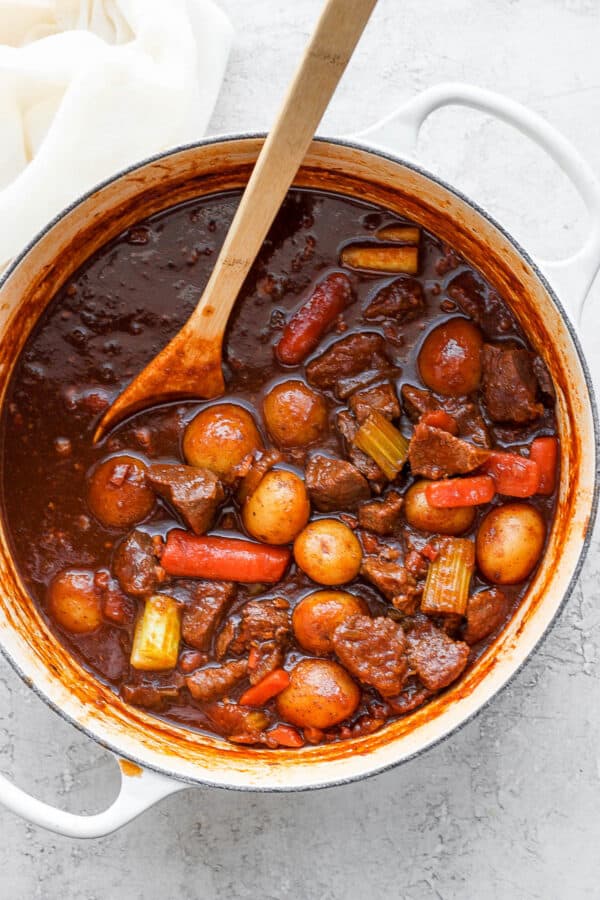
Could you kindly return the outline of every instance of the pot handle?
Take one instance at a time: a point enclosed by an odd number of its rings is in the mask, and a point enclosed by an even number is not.
[[[394,112],[353,137],[382,149],[404,152],[413,158],[420,129],[426,118],[434,111],[444,106],[459,105],[470,107],[492,115],[514,127],[543,148],[571,180],[588,210],[590,221],[589,235],[577,252],[560,260],[537,260],[538,264],[568,308],[573,319],[579,322],[585,300],[600,265],[600,183],[594,172],[575,147],[558,131],[541,116],[518,103],[498,93],[466,84],[449,82],[433,86],[414,97]]]
[[[121,769],[121,785],[117,797],[108,808],[94,815],[79,815],[60,810],[35,798],[0,774],[0,803],[29,822],[64,836],[76,838],[98,838],[109,834],[127,824],[156,803],[172,793],[185,789],[188,785],[116,757]]]

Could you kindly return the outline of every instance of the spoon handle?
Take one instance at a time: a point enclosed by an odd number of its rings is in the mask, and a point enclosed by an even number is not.
[[[326,4],[274,124],[263,146],[245,190],[216,263],[201,299],[187,324],[187,333],[196,332],[206,340],[222,337],[230,312],[246,277],[307,151],[315,132],[372,12],[378,0],[327,0]]]

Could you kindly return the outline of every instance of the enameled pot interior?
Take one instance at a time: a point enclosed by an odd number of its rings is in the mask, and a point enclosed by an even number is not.
[[[12,564],[4,523],[0,523],[0,619],[2,648],[29,683],[63,714],[103,744],[140,763],[192,781],[251,789],[295,789],[336,783],[386,768],[436,742],[474,714],[515,672],[543,636],[569,590],[579,565],[594,506],[595,478],[595,441],[593,413],[585,375],[572,335],[546,287],[529,262],[504,233],[463,198],[419,170],[366,150],[333,142],[315,141],[295,182],[299,186],[333,191],[379,204],[416,221],[454,247],[475,266],[509,303],[551,372],[557,389],[557,407],[562,447],[562,477],[558,510],[545,558],[519,610],[489,650],[458,684],[413,714],[367,737],[296,751],[253,749],[181,729],[123,703],[112,691],[80,667],[50,631],[26,593]],[[42,310],[77,267],[105,242],[143,218],[184,200],[244,186],[263,139],[242,138],[206,143],[176,151],[129,171],[78,202],[38,238],[9,271],[0,289],[0,400],[4,395],[14,361]]]

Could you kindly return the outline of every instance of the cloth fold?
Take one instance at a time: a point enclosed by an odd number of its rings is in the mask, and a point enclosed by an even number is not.
[[[232,40],[232,25],[211,0],[151,0],[0,0],[0,114],[3,136],[0,152],[0,263],[5,263],[25,246],[32,236],[76,197],[120,169],[157,152],[204,135],[221,86]]]

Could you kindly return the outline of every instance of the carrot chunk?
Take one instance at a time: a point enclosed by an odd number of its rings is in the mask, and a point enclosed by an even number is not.
[[[539,467],[534,459],[526,458],[515,452],[499,451],[493,451],[481,468],[494,479],[497,492],[504,495],[524,498],[532,496],[538,491],[540,478]]]
[[[557,438],[553,436],[536,438],[532,443],[530,449],[530,460],[532,460],[537,464],[539,471],[539,482],[537,492],[544,495],[549,495],[553,493],[556,485],[558,463],[559,443]]]
[[[277,668],[263,678],[259,683],[245,691],[239,701],[240,705],[248,706],[261,707],[271,699],[285,689],[290,684],[290,679],[287,671],[282,668]]]
[[[267,732],[266,739],[267,744],[271,746],[279,746],[291,748],[298,748],[304,746],[304,740],[297,730],[290,726],[284,725],[278,725]]]
[[[495,494],[495,482],[488,474],[463,478],[450,479],[429,484],[425,490],[427,500],[431,506],[438,508],[454,508],[472,506],[488,503],[492,500]]]
[[[197,536],[176,528],[169,532],[161,557],[161,565],[168,574],[176,576],[231,581],[242,583],[275,583],[282,577],[290,561],[291,553],[289,549],[242,540],[211,536]]]
[[[431,562],[434,562],[438,555],[438,551],[432,544],[428,543],[422,548],[420,552],[422,556],[423,556]]]
[[[306,303],[295,313],[287,324],[279,341],[275,348],[275,355],[280,362],[287,365],[296,365],[303,361],[310,352],[316,348],[321,338],[352,300],[352,290],[350,281],[347,275],[338,272],[329,275],[319,283]]]
[[[453,416],[441,409],[427,412],[422,415],[420,419],[420,424],[425,424],[429,426],[438,428],[450,433],[454,436],[458,436],[458,425]]]
[[[303,730],[305,739],[312,744],[316,744],[320,743],[323,739],[324,733],[321,729],[311,726],[305,726]]]

